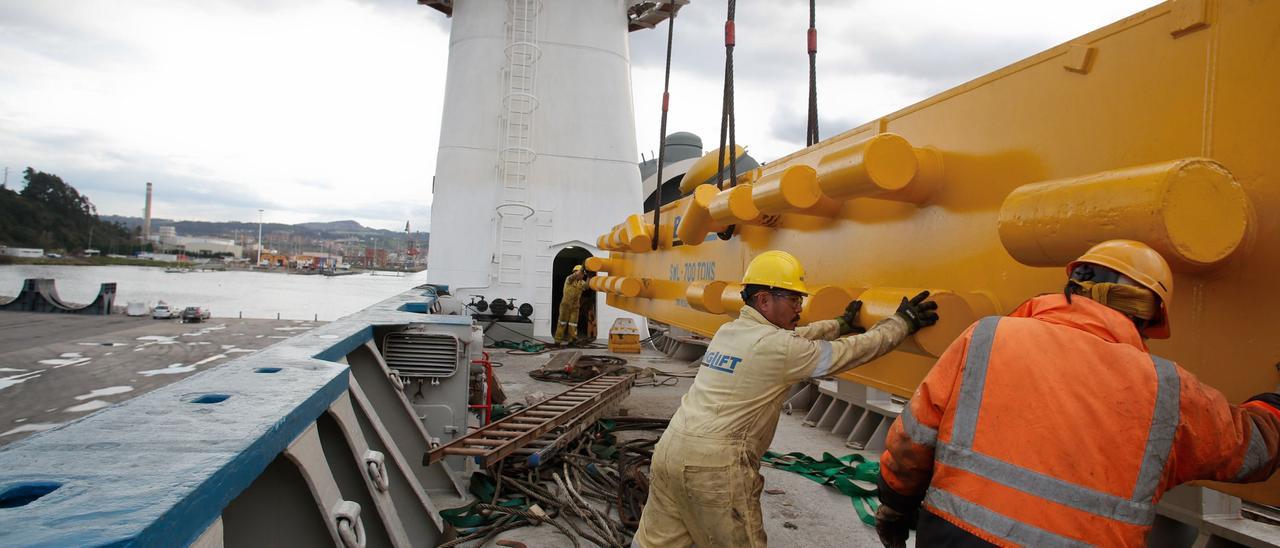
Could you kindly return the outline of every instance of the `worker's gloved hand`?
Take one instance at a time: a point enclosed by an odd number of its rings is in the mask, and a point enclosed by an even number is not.
[[[905,515],[891,508],[887,505],[881,504],[875,515],[876,521],[876,531],[883,545],[887,548],[905,548],[910,529],[910,523]]]
[[[1243,405],[1246,408],[1251,408],[1259,412],[1269,413],[1273,416],[1280,418],[1280,394],[1276,393],[1262,393],[1254,396],[1245,401]]]
[[[1246,402],[1258,401],[1269,405],[1278,409],[1280,409],[1280,393],[1262,393],[1249,398]]]
[[[907,321],[909,328],[909,333],[913,333],[923,327],[934,325],[938,320],[937,303],[933,301],[925,301],[929,295],[929,291],[923,291],[909,300],[904,297],[895,313]]]
[[[859,300],[853,300],[847,306],[843,315],[835,319],[840,323],[840,336],[854,333],[860,334],[865,333],[866,329],[857,324],[857,317],[860,311],[862,304]]]

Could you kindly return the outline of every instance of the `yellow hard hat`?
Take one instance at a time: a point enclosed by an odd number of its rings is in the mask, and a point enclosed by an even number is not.
[[[575,265],[573,268],[573,272],[578,272],[582,270],[584,266],[580,265]]]
[[[788,290],[808,295],[809,291],[804,280],[804,271],[799,261],[792,255],[783,251],[771,250],[756,256],[749,264],[742,280],[743,285],[760,285]]]
[[[1170,268],[1164,258],[1155,250],[1143,243],[1131,240],[1116,239],[1103,242],[1094,246],[1076,260],[1068,264],[1066,268],[1069,277],[1077,264],[1084,263],[1095,264],[1109,268],[1132,279],[1139,284],[1155,293],[1160,299],[1160,315],[1143,331],[1148,337],[1161,339],[1170,337],[1169,313],[1173,292],[1173,276]]]
[[[720,163],[720,148],[707,153],[690,167],[683,176],[680,183],[680,189],[682,193],[688,193],[701,184],[713,181]],[[724,164],[727,168],[731,162],[740,160],[745,155],[746,149],[738,144],[731,159],[728,154],[724,154]]]

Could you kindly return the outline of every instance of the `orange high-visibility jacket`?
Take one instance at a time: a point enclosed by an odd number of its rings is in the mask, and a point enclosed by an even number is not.
[[[1067,546],[1083,545],[1142,546],[1153,522],[1156,504],[1167,489],[1197,479],[1238,482],[1263,481],[1275,470],[1280,439],[1280,411],[1262,402],[1230,406],[1223,396],[1174,363],[1149,354],[1134,325],[1120,313],[1084,297],[1045,295],[1028,300],[1008,317],[988,317],[974,324],[942,354],[888,434],[881,464],[882,500],[904,513],[915,509],[896,506],[923,501],[924,509],[976,537],[998,545]]]

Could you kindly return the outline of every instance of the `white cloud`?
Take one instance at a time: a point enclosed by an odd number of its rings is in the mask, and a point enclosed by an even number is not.
[[[157,217],[206,219],[253,219],[259,206],[268,209],[268,220],[279,222],[355,218],[394,230],[409,218],[417,226],[426,226],[443,88],[447,46],[447,23],[441,14],[406,1],[403,6],[342,1],[207,3],[147,0],[128,2],[81,2],[75,7],[34,2],[0,9],[0,66],[7,67],[0,83],[0,161],[17,171],[27,166],[58,174],[91,196],[102,212],[137,215],[145,181],[156,183]]]
[[[821,136],[828,137],[1066,41],[1158,3],[1154,0],[1080,0],[1072,2],[1029,2],[1018,0],[989,0],[984,2],[864,0],[854,2],[822,0],[818,1],[818,89]],[[808,59],[806,51],[808,1],[738,3],[736,18],[735,79],[737,143],[747,145],[757,159],[770,161],[803,147],[808,99]],[[716,148],[719,136],[724,54],[721,28],[726,15],[724,2],[695,1],[682,9],[676,21],[669,130],[699,133],[706,149]],[[657,149],[666,24],[655,30],[633,33],[633,79],[635,87],[638,141],[645,154]]]
[[[215,2],[188,0],[109,0],[48,3],[33,0],[0,3],[0,165],[11,166],[11,183],[25,166],[58,174],[90,196],[103,213],[139,215],[145,181],[156,183],[157,217],[253,220],[262,206],[271,222],[352,219],[397,231],[408,218],[415,227],[427,227],[448,52],[448,18],[411,0],[238,0]],[[823,136],[829,136],[1151,6],[1155,0],[1082,0],[1056,3],[994,0],[984,2],[863,0],[819,2],[819,96]],[[737,140],[763,161],[777,158],[803,146],[807,90],[807,57],[804,49],[808,1],[740,2],[737,22],[736,81]],[[677,18],[670,131],[693,131],[711,148],[718,138],[723,68],[723,1],[695,0]],[[657,150],[665,26],[631,34],[639,153]]]

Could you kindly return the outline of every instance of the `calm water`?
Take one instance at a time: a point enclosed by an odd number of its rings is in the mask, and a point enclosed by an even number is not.
[[[89,303],[95,297],[102,282],[117,282],[116,304],[123,307],[130,301],[144,301],[150,306],[161,300],[178,309],[187,306],[206,306],[214,317],[235,317],[242,313],[244,318],[280,318],[332,321],[426,282],[426,271],[402,276],[364,274],[334,277],[241,271],[217,272],[167,273],[161,268],[122,266],[62,266],[0,265],[0,295],[15,297],[26,278],[56,278],[59,295],[64,302]]]

